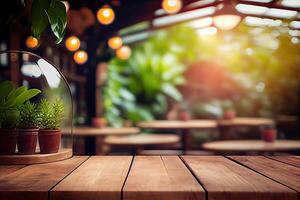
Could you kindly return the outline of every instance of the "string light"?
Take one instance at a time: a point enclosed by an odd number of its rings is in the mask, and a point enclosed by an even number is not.
[[[128,59],[131,55],[131,51],[130,47],[126,46],[122,46],[122,47],[116,50],[116,54],[119,59],[124,60]]]
[[[80,41],[78,37],[75,36],[71,36],[67,38],[65,42],[65,44],[66,48],[70,51],[75,51],[79,49],[80,47]]]
[[[182,7],[182,3],[181,0],[163,0],[162,3],[162,7],[166,13],[171,14],[177,13],[181,8]]]
[[[86,52],[82,50],[80,50],[76,52],[75,53],[73,57],[73,58],[76,63],[81,65],[82,64],[86,63],[87,59],[88,61],[88,56]]]
[[[117,36],[113,37],[111,37],[108,41],[108,46],[113,49],[117,49],[121,47],[123,43],[121,38]]]
[[[110,24],[114,21],[115,17],[115,14],[112,8],[106,5],[104,6],[97,11],[97,18],[100,23],[106,25]]]
[[[25,44],[28,48],[33,49],[37,48],[39,44],[38,38],[37,40],[35,37],[30,36],[28,37],[27,38],[25,42]]]

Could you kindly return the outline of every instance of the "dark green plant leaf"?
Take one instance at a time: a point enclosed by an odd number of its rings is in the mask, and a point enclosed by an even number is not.
[[[18,88],[17,89],[12,91],[8,96],[7,98],[8,100],[13,99],[20,95],[28,89],[26,86],[22,86]]]
[[[62,40],[65,34],[65,30],[67,21],[66,9],[64,4],[61,1],[57,0],[52,0],[51,4],[50,4],[49,8],[46,12],[47,15],[51,26],[51,28],[54,34],[57,38],[57,39],[56,43],[60,43]]]
[[[4,99],[9,95],[14,88],[14,87],[11,81],[5,81],[1,83],[0,86],[0,103],[2,102],[3,104]]]
[[[32,7],[31,15],[32,19],[32,30],[34,37],[39,38],[41,35],[45,30],[48,25],[48,20],[46,12],[47,11],[49,7],[49,3],[48,0],[33,0]]]
[[[18,96],[16,98],[16,105],[19,105],[32,98],[38,94],[42,92],[41,91],[37,89],[30,89],[28,90],[27,90]]]

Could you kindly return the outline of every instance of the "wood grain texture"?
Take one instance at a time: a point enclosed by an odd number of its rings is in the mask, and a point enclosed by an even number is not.
[[[298,196],[300,197],[299,192],[300,194],[300,168],[293,166],[277,161],[261,156],[257,156],[253,157],[249,156],[230,156],[230,158],[256,171],[287,186],[297,191],[298,192]]]
[[[61,182],[50,192],[51,199],[58,200],[90,200],[94,199],[101,200],[120,200],[122,187],[125,181],[132,160],[132,156],[93,156],[84,163]]]
[[[300,156],[269,156],[267,157],[284,163],[292,165],[298,167],[300,167]]]
[[[206,190],[208,194],[208,199],[219,200],[229,199],[232,200],[236,199],[251,200],[278,200],[297,199],[297,193],[294,191],[261,175],[228,159],[223,157],[211,156],[181,156],[193,172]]]
[[[136,156],[134,159],[133,164],[123,190],[123,199],[126,200],[195,200],[205,200],[205,193],[203,189],[197,181],[185,166],[178,156]]]
[[[10,200],[11,199],[21,200],[25,199],[36,200],[44,200],[48,199],[48,191],[89,157],[74,157],[67,160],[52,163],[44,164],[30,165],[1,178],[0,179],[0,199]]]
[[[60,149],[59,152],[50,154],[40,154],[38,153],[30,155],[22,155],[18,154],[14,155],[0,155],[0,164],[20,165],[38,164],[59,161],[72,157],[73,151],[72,153],[72,149]]]
[[[7,175],[20,169],[26,166],[24,165],[1,165],[0,168],[0,178],[2,178],[2,177]]]

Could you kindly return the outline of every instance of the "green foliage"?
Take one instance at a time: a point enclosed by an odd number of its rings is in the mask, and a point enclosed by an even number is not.
[[[18,107],[19,114],[18,121],[18,127],[23,128],[34,128],[38,127],[38,121],[39,113],[37,107],[37,105],[28,101]]]
[[[64,106],[61,100],[57,99],[56,101],[52,103],[45,99],[42,99],[38,106],[38,110],[39,114],[38,118],[39,122],[39,127],[42,129],[49,129],[51,130],[60,128],[61,122],[63,118]]]
[[[166,112],[168,104],[168,100],[175,101],[181,101],[182,97],[176,86],[184,83],[185,81],[182,75],[185,70],[184,63],[189,61],[197,56],[190,42],[183,43],[187,36],[193,33],[189,28],[178,27],[175,29],[171,29],[167,31],[161,31],[144,43],[135,47],[131,57],[125,62],[114,57],[109,63],[108,72],[108,82],[104,89],[104,98],[105,116],[110,124],[114,126],[120,126],[124,119],[130,120],[136,122],[143,120],[151,120],[155,118],[163,118]],[[186,48],[192,49],[189,51],[185,51]]]
[[[39,38],[49,24],[50,24],[52,32],[57,38],[57,39],[56,43],[60,43],[65,35],[65,31],[67,20],[66,10],[65,6],[61,1],[57,0],[33,0],[32,7],[32,29],[33,35],[38,38]]]
[[[40,93],[41,91],[37,89],[28,89],[27,87],[23,86],[16,88],[14,86],[11,81],[5,81],[0,84],[0,128],[6,129],[15,128],[19,115],[18,107],[27,101]]]

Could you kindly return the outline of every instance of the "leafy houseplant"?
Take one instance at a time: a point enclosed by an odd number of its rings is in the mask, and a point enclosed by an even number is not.
[[[16,127],[19,115],[18,107],[41,92],[40,90],[36,89],[29,89],[24,86],[17,88],[15,88],[11,81],[5,81],[0,84],[0,154],[14,154],[16,146],[18,133],[17,132]]]
[[[40,148],[41,153],[56,153],[58,152],[61,139],[61,132],[60,127],[63,116],[64,108],[62,101],[57,99],[56,101],[52,103],[45,99],[42,99],[38,106],[39,116],[39,126],[40,128],[39,132],[38,137]]]
[[[18,153],[23,154],[31,154],[35,153],[36,146],[38,133],[38,114],[37,105],[28,101],[18,107],[19,113],[19,118],[18,123],[19,133],[17,147],[18,145]]]

